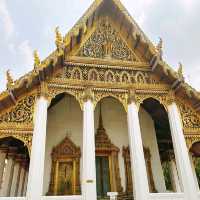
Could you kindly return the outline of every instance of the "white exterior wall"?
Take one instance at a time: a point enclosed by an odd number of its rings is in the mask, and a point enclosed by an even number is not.
[[[44,195],[48,192],[51,170],[51,156],[52,148],[57,145],[65,138],[67,133],[69,134],[70,138],[76,145],[80,147],[82,153],[82,112],[78,103],[73,97],[67,96],[48,111],[47,137],[46,148],[44,180]],[[119,161],[120,175],[123,189],[125,190],[125,172],[124,161],[122,155],[122,148],[129,145],[128,139],[127,118],[126,113],[122,105],[116,100],[112,98],[105,98],[102,102],[102,109],[103,123],[107,133],[113,144],[117,146],[120,150],[119,155]],[[140,110],[140,118],[141,128],[144,145],[145,147],[149,147],[151,152],[153,161],[152,165],[156,188],[159,192],[162,191],[164,192],[164,186],[162,172],[160,163],[156,161],[159,158],[158,147],[156,142],[154,126],[153,122],[148,114],[144,110]],[[98,126],[99,114],[99,103],[95,111],[95,133]],[[80,174],[82,174],[82,170],[80,168]]]

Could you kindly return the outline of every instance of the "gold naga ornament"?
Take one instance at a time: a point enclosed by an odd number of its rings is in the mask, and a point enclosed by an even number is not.
[[[63,46],[64,40],[61,33],[60,33],[58,25],[55,30],[55,42],[57,49],[59,55],[63,54]]]
[[[180,79],[184,79],[183,72],[183,66],[181,62],[179,62],[179,67],[177,72]]]
[[[156,47],[157,52],[160,59],[161,60],[162,60],[163,52],[163,41],[161,37],[159,41],[159,42]]]
[[[34,69],[37,69],[40,65],[41,63],[37,49],[36,51],[35,49],[33,53],[34,59]]]
[[[6,87],[7,85],[7,90],[8,90],[12,89],[14,85],[14,81],[10,73],[10,70],[7,70],[6,75],[7,79],[7,83]]]

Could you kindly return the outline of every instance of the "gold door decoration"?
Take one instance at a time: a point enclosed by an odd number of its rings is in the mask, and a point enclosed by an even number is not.
[[[129,148],[130,147],[123,147],[123,154],[125,167],[126,181],[126,192],[128,195],[132,195],[133,193],[132,173],[131,166],[130,153]],[[151,157],[150,150],[148,148],[144,148],[144,153],[146,165],[147,172],[150,189],[150,192],[156,192],[153,176],[152,171],[151,161]]]
[[[76,195],[80,194],[80,157],[81,155],[80,148],[75,145],[67,136],[59,145],[54,148],[53,147],[52,156],[52,161],[51,178],[48,195]]]
[[[109,138],[103,125],[103,121],[102,119],[101,112],[100,110],[99,122],[99,126],[97,130],[97,132],[95,136],[96,156],[107,156],[109,160],[109,166],[110,180],[110,184],[111,192],[115,192],[122,193],[123,190],[121,185],[121,181],[119,167],[119,162],[118,158],[119,148],[112,144]]]

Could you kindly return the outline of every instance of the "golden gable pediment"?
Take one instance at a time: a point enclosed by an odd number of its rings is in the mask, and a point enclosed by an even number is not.
[[[94,26],[93,30],[90,31],[85,38],[82,43],[75,55],[81,57],[96,58],[112,60],[117,60],[133,62],[139,62],[140,60],[133,50],[129,47],[128,43],[127,43],[111,20],[107,17],[102,17],[98,20]]]

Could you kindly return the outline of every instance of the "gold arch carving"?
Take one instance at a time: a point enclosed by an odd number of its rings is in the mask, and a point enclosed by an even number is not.
[[[138,83],[143,84],[141,83],[145,84],[146,82],[146,78],[144,74],[140,71],[138,71],[135,76],[135,82]]]
[[[79,67],[75,67],[72,71],[72,78],[74,79],[78,79],[82,80],[83,79],[83,75],[81,69]],[[77,74],[78,73],[80,74]]]
[[[78,103],[79,104],[81,109],[83,109],[83,90],[78,90],[67,88],[49,88],[50,102],[51,102],[53,98],[54,98],[58,95],[62,93],[65,93],[75,98],[75,99]]]
[[[171,102],[175,99],[174,98],[172,94],[170,93],[158,93],[154,92],[156,93],[139,94],[136,94],[135,96],[136,102],[138,106],[138,107],[147,99],[151,98],[158,101],[161,105],[163,105],[167,113],[168,109],[169,108],[167,108],[170,103]]]
[[[131,83],[131,78],[129,73],[125,71],[123,71],[120,76],[120,80],[123,84],[123,82],[127,83]]]
[[[100,79],[99,72],[95,69],[90,69],[88,73],[88,80],[93,81],[100,81]],[[96,77],[94,75],[95,73]]]
[[[4,139],[10,137],[11,137],[15,139],[19,140],[24,143],[24,144],[27,148],[29,153],[29,157],[30,156],[32,144],[32,135],[28,134],[19,134],[15,133],[17,134],[9,133],[1,133],[0,135],[0,139]]]
[[[96,107],[98,103],[99,102],[103,99],[109,97],[111,97],[117,100],[123,107],[126,112],[127,112],[127,94],[125,93],[108,93],[97,91],[99,92],[95,92],[94,99],[95,97],[94,103],[94,107]]]
[[[191,149],[192,145],[198,142],[200,142],[200,135],[197,135],[193,136],[185,136],[185,138],[188,149],[189,151]]]
[[[109,70],[107,72],[106,70],[105,77],[105,81],[108,82],[116,82],[116,78],[114,73],[112,72],[114,71]]]

